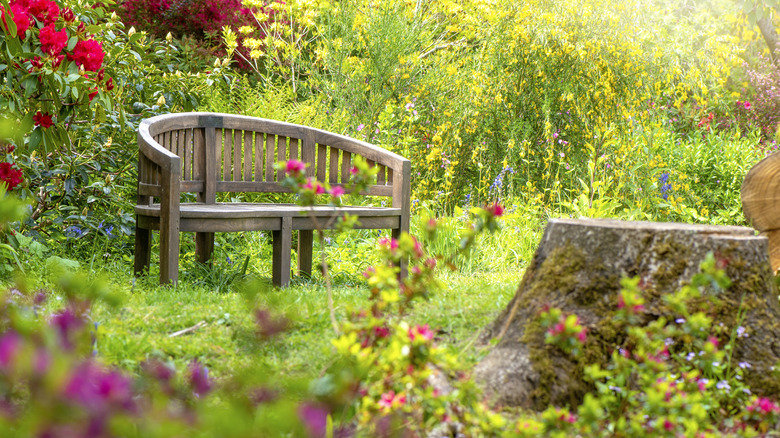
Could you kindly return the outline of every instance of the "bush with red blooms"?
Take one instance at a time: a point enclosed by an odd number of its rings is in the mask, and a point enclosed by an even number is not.
[[[109,91],[114,88],[112,79],[106,75],[103,68],[106,55],[99,34],[106,20],[104,8],[96,3],[63,4],[50,0],[11,0],[6,7],[0,6],[0,12],[3,36],[0,40],[0,62],[10,67],[5,76],[5,87],[11,91],[0,97],[0,115],[16,128],[13,132],[0,132],[0,138],[6,138],[5,142],[18,147],[17,152],[25,155],[42,146],[47,153],[70,143],[69,132],[77,122],[96,119],[95,114],[113,106]]]
[[[250,24],[252,17],[249,9],[242,5],[242,0],[195,0],[191,1],[147,0],[126,0],[117,6],[117,12],[127,26],[133,26],[138,30],[142,30],[154,35],[163,36],[169,32],[178,37],[185,35],[200,39],[219,32],[223,26],[238,26]]]

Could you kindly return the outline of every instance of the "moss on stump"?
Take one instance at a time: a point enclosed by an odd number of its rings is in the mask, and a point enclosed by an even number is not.
[[[726,271],[733,285],[720,295],[723,305],[712,310],[714,319],[731,329],[736,325],[740,301],[746,309],[742,323],[748,330],[750,337],[738,340],[735,359],[754,365],[746,374],[746,382],[761,395],[780,395],[780,383],[771,377],[770,368],[780,360],[780,307],[769,261],[767,238],[757,236],[751,228],[589,219],[582,220],[554,219],[549,222],[533,260],[524,275],[514,298],[482,336],[483,343],[500,337],[493,349],[475,368],[475,377],[497,404],[542,410],[551,404],[558,406],[576,406],[592,388],[583,378],[583,363],[606,363],[612,350],[624,341],[625,331],[614,321],[621,276],[640,277],[646,301],[644,316],[647,321],[663,316],[671,317],[662,302],[662,297],[677,290],[699,271],[699,266],[709,252],[727,261]],[[567,313],[576,313],[588,330],[588,341],[580,360],[575,360],[556,348],[544,344],[544,330],[539,326],[538,317],[544,306],[558,307]]]

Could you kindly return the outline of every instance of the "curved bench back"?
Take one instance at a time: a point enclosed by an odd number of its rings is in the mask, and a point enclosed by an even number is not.
[[[273,169],[273,163],[295,158],[307,164],[306,175],[327,182],[334,186],[343,186],[348,183],[353,157],[357,155],[365,158],[371,166],[378,166],[377,183],[369,187],[363,194],[378,196],[392,196],[394,207],[409,208],[411,166],[409,160],[373,145],[341,135],[309,127],[253,117],[213,113],[182,113],[152,117],[141,122],[138,134],[139,150],[139,203],[151,202],[151,197],[159,197],[173,185],[179,185],[177,192],[196,192],[200,202],[213,203],[217,192],[291,192],[280,184],[284,177],[284,171]],[[173,181],[162,175],[173,174]]]

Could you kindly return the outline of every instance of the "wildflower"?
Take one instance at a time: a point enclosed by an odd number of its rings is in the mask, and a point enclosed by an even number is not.
[[[255,321],[257,325],[257,333],[260,338],[268,338],[276,335],[286,330],[289,326],[289,320],[283,316],[274,317],[267,309],[257,309],[255,312]]]
[[[306,402],[300,405],[298,409],[298,415],[308,432],[308,435],[312,437],[325,437],[327,433],[327,425],[328,413],[325,408],[318,404]]]
[[[741,326],[739,326],[736,331],[738,339],[739,338],[747,337],[749,336],[746,332],[746,331],[745,327]]]
[[[408,333],[411,341],[416,341],[414,340],[420,339],[424,341],[429,341],[433,339],[434,335],[428,324],[423,325],[418,325],[414,327],[410,328]]]
[[[0,369],[7,369],[18,352],[21,342],[20,336],[15,331],[8,331],[0,337]]]
[[[189,382],[196,396],[201,396],[206,394],[212,390],[212,383],[208,376],[208,368],[202,365],[196,360],[190,364],[190,373]]]
[[[344,189],[340,186],[336,186],[332,188],[330,192],[331,196],[332,196],[336,198],[341,197],[345,193]]]
[[[286,172],[289,176],[296,177],[300,176],[304,171],[306,166],[303,162],[293,159],[287,161],[286,166]]]
[[[43,128],[48,128],[53,126],[52,116],[47,113],[43,113],[39,111],[33,116],[33,120],[36,126],[40,126]]]
[[[50,320],[50,325],[56,328],[59,334],[61,345],[66,349],[71,349],[73,346],[73,337],[75,336],[75,332],[83,326],[83,320],[74,313],[72,309],[67,308],[62,311],[53,315]]]
[[[731,388],[729,383],[725,380],[721,380],[716,384],[716,388],[720,390],[724,390],[728,393],[729,392]]]
[[[504,209],[498,202],[495,203],[487,207],[486,209],[489,214],[494,217],[499,217],[503,215]]]
[[[306,183],[303,187],[304,190],[312,190],[316,196],[317,195],[324,194],[325,190],[323,186],[312,178],[309,178]]]
[[[359,124],[356,130],[357,131],[359,132],[363,130],[365,126],[364,124]]]
[[[743,369],[751,368],[753,366],[748,362],[744,362],[744,361],[738,363],[738,366]]]
[[[742,103],[744,104],[743,105],[746,110],[750,110],[752,106],[750,102],[746,101]]]
[[[388,409],[402,405],[406,403],[406,399],[405,395],[401,394],[397,394],[392,390],[391,390],[383,394],[382,395],[378,403],[381,408]]]

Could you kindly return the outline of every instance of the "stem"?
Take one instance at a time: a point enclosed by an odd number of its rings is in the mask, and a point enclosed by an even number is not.
[[[340,329],[335,314],[333,295],[331,280],[325,257],[324,244],[324,234],[323,227],[321,227],[315,215],[311,210],[309,215],[315,226],[317,232],[318,240],[320,244],[320,261],[322,273],[326,286],[327,293],[329,314],[334,331],[337,335],[340,334]],[[328,225],[332,224],[335,216],[328,221]]]

